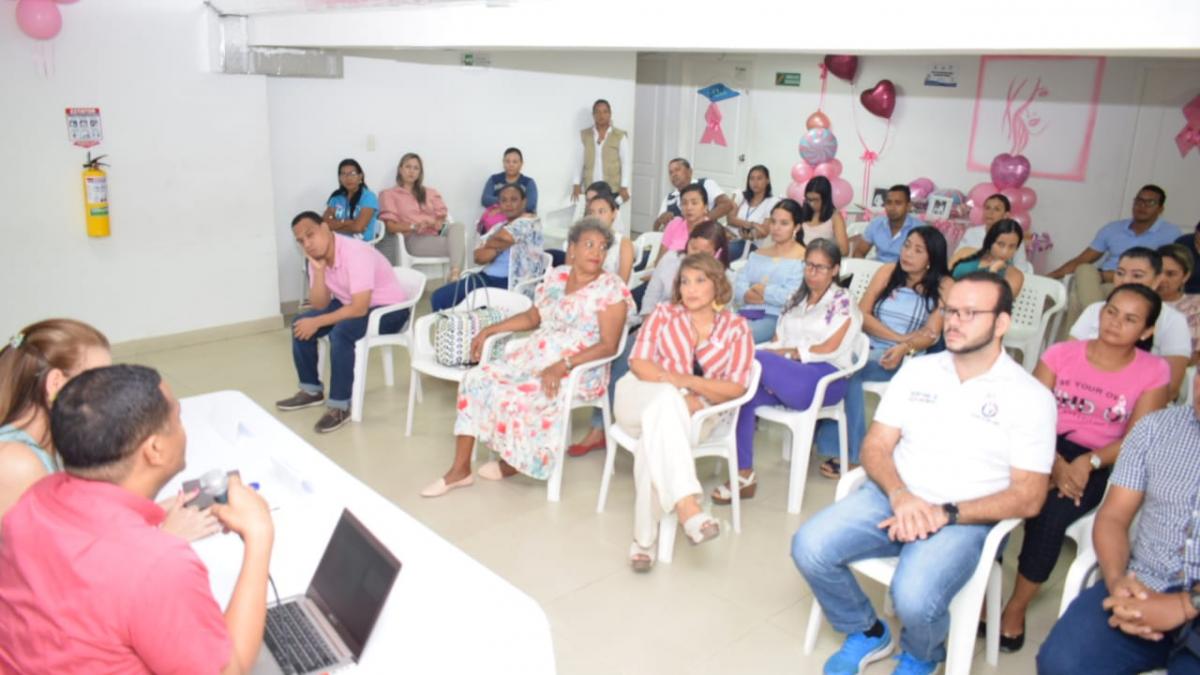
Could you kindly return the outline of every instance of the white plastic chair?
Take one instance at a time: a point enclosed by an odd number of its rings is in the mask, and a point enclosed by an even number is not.
[[[416,403],[422,400],[421,374],[442,380],[460,382],[469,367],[457,367],[445,366],[437,362],[433,340],[433,327],[440,314],[434,313],[419,318],[415,325],[415,340],[410,355],[410,384],[405,435],[411,436]],[[453,310],[460,311],[488,307],[500,310],[506,319],[527,310],[533,305],[525,295],[501,289],[479,288],[472,291]]]
[[[1037,275],[1027,275],[1020,293],[1014,301],[1011,325],[1003,340],[1004,346],[1011,349],[1019,349],[1022,353],[1022,363],[1027,372],[1033,372],[1047,340],[1055,339],[1048,329],[1051,319],[1065,309],[1067,300],[1066,288],[1057,280]]]
[[[631,274],[631,282],[629,286],[631,290],[645,283],[640,277],[654,270],[661,248],[662,232],[646,232],[639,235],[633,242],[635,268],[645,254],[645,250],[649,249],[649,255],[646,267]]]
[[[531,276],[519,280],[510,286],[512,291],[521,294],[529,299],[533,299],[534,289],[547,278],[552,269],[553,258],[548,252],[542,252],[541,255],[543,262],[543,274]]]
[[[1196,376],[1197,367],[1193,365],[1188,367],[1185,372],[1178,398],[1177,397],[1176,403],[1190,407],[1194,405],[1194,383]]]
[[[736,439],[735,435],[739,410],[756,392],[761,375],[761,364],[756,360],[752,363],[750,378],[746,392],[738,398],[699,410],[692,415],[689,436],[693,457],[719,457],[726,459],[730,484],[737,487]],[[597,513],[603,512],[614,468],[617,447],[624,448],[632,452],[639,439],[614,422],[606,432],[607,446],[605,464],[597,507]],[[672,560],[674,543],[678,522],[672,511],[664,515],[660,523],[657,560],[668,563]],[[734,532],[740,532],[740,495],[738,489],[733,489],[731,503]],[[708,437],[700,438],[705,422],[725,413],[729,414],[729,419],[718,423]]]
[[[424,292],[426,277],[415,270],[394,266],[394,273],[408,300],[395,304],[373,308],[369,313],[367,333],[355,343],[355,357],[351,404],[351,420],[361,423],[368,367],[369,352],[372,348],[383,347],[383,362],[385,382],[388,387],[394,387],[394,371],[393,346],[401,346],[412,352],[414,326],[416,322],[416,306]],[[380,322],[384,316],[403,309],[411,310],[404,329],[396,333],[380,334]],[[318,372],[324,372],[324,365],[328,358],[328,337],[322,337],[318,343]]]
[[[453,261],[447,256],[414,256],[407,250],[404,235],[397,233],[399,256],[399,262],[401,267],[413,268],[419,266],[429,266],[446,267],[446,274],[453,265]],[[471,227],[464,226],[464,250],[470,251]],[[448,224],[456,222],[448,212],[445,222]],[[464,265],[464,261],[459,261],[460,265]]]
[[[945,675],[966,675],[970,672],[981,606],[986,592],[987,614],[986,660],[993,667],[998,664],[1002,582],[1001,567],[996,560],[998,549],[1005,536],[1020,523],[1020,519],[1012,518],[1001,521],[992,527],[986,538],[975,571],[949,604],[950,627],[946,642],[947,657],[944,671]],[[851,563],[851,569],[886,586],[890,586],[898,561],[897,557],[867,559]],[[842,476],[837,486],[835,502],[844,498],[862,485],[868,479],[865,471],[860,467]],[[812,654],[820,628],[822,613],[819,603],[813,600],[804,646],[804,654]]]
[[[571,436],[571,412],[579,408],[600,408],[606,435],[612,425],[612,412],[609,405],[609,398],[606,391],[596,398],[586,399],[577,396],[578,387],[584,375],[595,369],[604,369],[624,351],[628,334],[622,327],[616,352],[610,356],[575,365],[560,390],[560,396],[565,396],[570,405],[563,406],[561,422],[562,435],[559,445],[562,451],[547,482],[547,500],[553,502],[560,502],[563,468],[566,461],[565,450],[569,445]],[[509,336],[509,332],[492,335],[484,344],[482,365],[491,362],[492,346],[496,340]],[[513,350],[528,338],[509,339],[505,346],[505,354]],[[616,386],[611,381],[608,386]]]
[[[856,302],[861,300],[875,274],[884,264],[877,260],[843,257],[840,266],[840,274],[844,276],[853,275],[849,289]]]
[[[849,367],[834,372],[819,379],[814,391],[813,404],[806,410],[795,410],[780,406],[761,406],[756,411],[756,417],[783,425],[788,429],[790,437],[783,442],[783,458],[790,461],[789,485],[787,501],[788,513],[800,514],[804,494],[815,428],[819,419],[833,419],[838,426],[840,467],[848,467],[847,423],[843,400],[828,406],[822,406],[828,386],[838,380],[849,377],[865,366],[869,353],[869,338],[863,333],[857,337],[853,352],[853,362]],[[759,349],[773,347],[764,343]]]

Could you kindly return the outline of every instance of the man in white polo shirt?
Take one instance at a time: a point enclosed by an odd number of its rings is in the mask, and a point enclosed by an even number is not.
[[[899,556],[899,562],[890,590],[903,629],[900,638],[902,651],[896,672],[915,675],[933,672],[945,657],[950,602],[973,573],[991,525],[1006,518],[1036,516],[1045,500],[1055,451],[1056,404],[1052,394],[1003,351],[1001,341],[1010,324],[1013,298],[1007,283],[988,272],[974,272],[955,283],[943,306],[946,351],[909,360],[891,381],[862,447],[862,463],[870,479],[861,489],[816,514],[797,531],[792,544],[792,557],[835,630],[848,634],[844,645],[825,662],[825,674],[858,673],[865,664],[887,657],[895,645],[890,629],[880,621],[848,565],[864,558]]]
[[[1191,333],[1185,315],[1164,302],[1155,326],[1150,353],[1163,357],[1170,365],[1171,377],[1167,392],[1169,401],[1174,401],[1178,395],[1192,351]],[[1127,249],[1119,258],[1113,278],[1114,288],[1129,284],[1141,284],[1156,292],[1163,265],[1161,255],[1155,250],[1140,246]],[[1086,341],[1099,337],[1101,309],[1107,304],[1105,299],[1088,305],[1070,328],[1070,337]]]

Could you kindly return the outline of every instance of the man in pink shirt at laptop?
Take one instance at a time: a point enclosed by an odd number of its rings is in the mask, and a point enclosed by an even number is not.
[[[235,477],[230,479],[227,503],[213,505],[212,511],[225,527],[241,536],[244,546],[242,569],[224,615],[211,593],[208,572],[187,541],[160,529],[166,513],[153,500],[162,487],[185,467],[186,434],[180,418],[180,405],[155,370],[141,366],[121,365],[89,370],[73,378],[58,394],[51,413],[51,435],[65,470],[45,477],[24,493],[0,522],[0,673],[247,673],[254,664],[263,638],[269,560],[274,532],[267,503]]]
[[[327,410],[314,427],[317,432],[326,433],[338,429],[349,420],[355,361],[355,343],[366,335],[370,309],[404,302],[407,298],[388,260],[371,244],[335,234],[316,212],[304,211],[292,220],[293,235],[306,254],[310,281],[309,298],[313,309],[297,316],[293,324],[293,357],[301,388],[294,396],[276,402],[277,409],[288,411],[326,404]],[[329,335],[331,380],[328,402],[318,372],[318,339]],[[397,333],[405,327],[410,315],[409,308],[385,313],[380,322],[380,334]]]

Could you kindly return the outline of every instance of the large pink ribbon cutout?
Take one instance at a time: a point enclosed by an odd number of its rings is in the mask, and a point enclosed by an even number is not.
[[[1192,148],[1200,148],[1200,94],[1182,108],[1186,122],[1185,126],[1175,138],[1176,143],[1182,157],[1186,156]]]
[[[725,147],[727,143],[721,127],[721,122],[723,118],[716,102],[711,102],[705,113],[705,120],[707,125],[700,141],[701,144],[715,144]]]

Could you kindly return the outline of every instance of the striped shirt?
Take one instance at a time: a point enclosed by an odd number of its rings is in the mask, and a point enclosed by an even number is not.
[[[919,329],[927,323],[930,313],[929,301],[914,289],[907,287],[898,287],[888,297],[879,299],[874,308],[874,316],[889,329],[902,335],[906,335]],[[871,336],[872,347],[877,349],[893,347],[897,342],[883,338]]]
[[[748,386],[754,355],[753,335],[745,319],[727,310],[716,313],[714,326],[708,339],[702,344],[694,345],[695,336],[688,312],[682,305],[664,303],[657,306],[641,328],[630,358],[653,361],[669,371],[680,374],[692,374],[694,361],[699,363],[705,378],[735,382],[743,386]]]
[[[1200,474],[1200,421],[1194,408],[1189,406],[1174,406],[1145,416],[1127,435],[1110,480],[1113,484],[1143,493],[1143,501],[1131,551],[1130,569],[1148,586],[1158,592],[1174,587],[1191,587],[1200,580]]]

